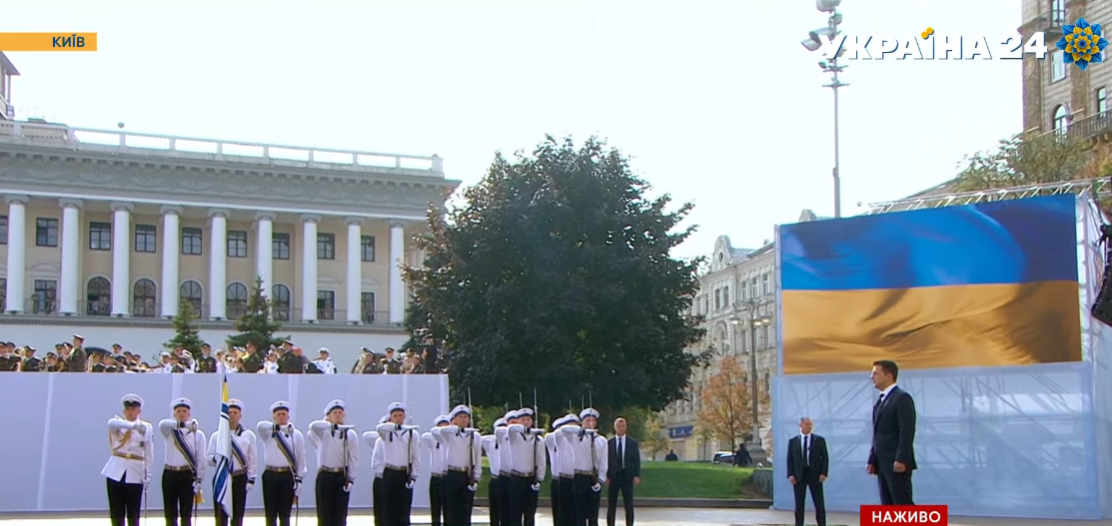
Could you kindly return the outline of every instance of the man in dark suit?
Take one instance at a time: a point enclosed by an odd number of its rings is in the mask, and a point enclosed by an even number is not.
[[[616,435],[608,440],[608,461],[607,476],[609,488],[608,493],[607,526],[614,526],[616,518],[616,508],[619,490],[621,492],[625,513],[625,521],[627,526],[634,526],[634,487],[640,484],[641,465],[640,460],[641,455],[637,441],[627,436],[627,422],[622,418],[618,418],[615,422],[614,427]]]
[[[793,486],[795,502],[795,526],[803,526],[804,521],[806,494],[809,488],[814,507],[818,526],[826,526],[823,484],[827,478],[829,466],[829,457],[824,437],[812,433],[813,423],[809,418],[803,417],[800,421],[800,435],[791,438],[788,445],[787,464],[788,480]]]
[[[899,369],[895,362],[888,360],[874,361],[871,377],[874,386],[880,393],[873,406],[873,439],[867,466],[867,472],[878,477],[881,505],[913,505],[912,473],[917,467],[914,452],[914,443],[916,420],[915,404],[911,396],[896,385]]]

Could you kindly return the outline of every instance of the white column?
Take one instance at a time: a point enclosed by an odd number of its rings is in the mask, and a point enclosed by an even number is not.
[[[80,258],[80,209],[83,201],[75,199],[61,199],[60,204],[63,208],[61,235],[61,254],[59,304],[59,312],[64,315],[73,315],[78,313]]]
[[[163,215],[162,248],[162,271],[161,284],[158,292],[161,296],[161,317],[166,318],[173,318],[179,310],[179,294],[180,290],[179,277],[180,235],[180,216],[182,212],[182,208],[178,206],[163,206],[160,211]]]
[[[23,313],[27,298],[25,294],[26,242],[26,204],[30,198],[25,195],[14,195],[5,198],[9,206],[8,217],[8,249],[7,258],[6,305],[3,309],[7,312]]]
[[[129,293],[130,285],[131,218],[132,204],[114,201],[111,205],[113,212],[112,241],[113,263],[111,295],[111,315],[119,317],[130,315],[129,301],[131,296]]]
[[[317,288],[318,272],[317,249],[317,227],[321,217],[313,214],[303,214],[303,235],[302,246],[303,250],[302,263],[302,312],[301,317],[302,321],[313,322],[317,321]]]
[[[362,288],[362,255],[361,232],[362,220],[358,218],[347,218],[348,231],[347,236],[347,268],[346,309],[348,322],[357,324],[362,322],[361,296]]]
[[[404,223],[397,221],[390,221],[390,256],[389,279],[389,324],[400,324],[404,322],[405,310],[405,303],[404,286],[402,278],[402,267],[404,263]]]
[[[275,212],[258,212],[255,216],[257,223],[256,274],[262,281],[262,293],[272,299],[270,288],[272,284],[273,277],[273,222],[276,216]]]
[[[210,209],[210,272],[208,285],[210,309],[210,319],[226,319],[226,304],[227,218],[229,211],[221,209]]]

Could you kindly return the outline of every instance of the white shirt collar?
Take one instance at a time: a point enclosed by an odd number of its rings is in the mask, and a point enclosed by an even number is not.
[[[811,436],[811,434],[807,434],[801,433],[800,436],[804,438]]]
[[[894,383],[882,391],[881,392],[880,394],[883,399],[886,399],[893,389],[896,388],[896,384]]]

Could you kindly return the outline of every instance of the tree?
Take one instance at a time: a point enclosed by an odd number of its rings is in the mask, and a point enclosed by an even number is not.
[[[203,341],[199,335],[199,331],[195,325],[198,315],[189,299],[182,298],[179,304],[179,309],[172,321],[175,332],[173,338],[164,344],[165,348],[172,351],[179,349],[185,349],[195,357],[200,356]]]
[[[664,423],[658,413],[653,412],[644,426],[643,432],[640,436],[640,443],[643,453],[647,455],[654,461],[656,460],[658,455],[662,454],[669,449],[669,441],[665,434],[665,428]]]
[[[718,371],[711,376],[707,388],[701,393],[701,405],[696,414],[696,421],[701,428],[714,435],[720,441],[729,442],[731,451],[736,450],[739,441],[759,431],[752,429],[752,403],[750,383],[745,368],[736,356],[728,356],[721,361],[718,367]],[[767,410],[770,400],[767,392],[758,385],[758,410]]]
[[[428,212],[429,232],[416,240],[427,256],[422,268],[406,268],[405,275],[418,304],[443,331],[454,398],[473,386],[476,405],[496,405],[538,388],[542,408],[555,415],[567,402],[590,392],[598,403],[613,407],[642,404],[658,410],[682,395],[692,367],[704,357],[683,351],[702,337],[698,318],[688,314],[697,286],[697,261],[672,258],[671,250],[689,236],[694,227],[676,231],[693,206],[688,203],[669,213],[670,197],[646,198],[649,185],[632,174],[626,157],[593,138],[577,149],[570,139],[560,142],[550,137],[527,156],[520,154],[512,161],[497,153],[485,179],[464,191],[464,205],[449,209],[434,207]]]
[[[235,323],[235,328],[239,333],[230,336],[226,341],[230,347],[244,347],[249,342],[254,343],[260,349],[266,350],[272,345],[277,345],[286,340],[286,337],[275,337],[274,334],[282,327],[281,323],[272,317],[271,301],[263,292],[263,281],[261,277],[256,277],[255,282],[252,288],[245,313],[238,318]]]

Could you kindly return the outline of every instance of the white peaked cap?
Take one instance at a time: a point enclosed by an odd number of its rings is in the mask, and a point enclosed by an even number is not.
[[[228,404],[229,408],[230,408],[234,407],[239,409],[242,411],[244,410],[244,406],[243,402],[237,399],[229,399]]]
[[[191,410],[192,402],[187,398],[176,398],[172,403],[172,409],[183,406]]]
[[[568,420],[566,416],[556,419],[552,424],[554,430],[567,424]]]
[[[270,407],[272,413],[281,410],[286,410],[288,413],[290,410],[290,406],[289,402],[285,401],[275,401]]]
[[[518,412],[514,411],[510,411],[506,413],[505,414],[503,418],[506,420],[514,420],[520,418],[520,416]]]
[[[141,406],[145,403],[143,400],[138,394],[129,393],[124,396],[121,400],[121,405],[133,404],[137,404]]]
[[[324,414],[327,415],[334,409],[339,409],[346,410],[346,406],[342,400],[336,399],[328,403],[325,407]]]
[[[522,408],[517,411],[518,417],[521,418],[528,416],[529,417],[533,417],[535,412],[530,408]]]
[[[452,410],[448,416],[450,420],[455,418],[461,414],[467,414],[469,417],[472,414],[470,409],[465,405],[458,405]]]
[[[574,423],[578,423],[580,422],[580,418],[576,414],[570,413],[564,416],[567,421],[566,424]]]
[[[508,425],[506,419],[502,418],[500,418],[495,421],[494,426],[495,427],[504,427]]]
[[[408,411],[404,403],[398,402],[393,402],[388,407],[388,413],[392,413],[395,411],[400,411],[404,412]]]
[[[585,419],[588,417],[592,417],[598,419],[600,415],[599,415],[598,411],[593,408],[586,408],[581,411],[579,415],[579,419]]]
[[[450,420],[447,415],[438,415],[435,420],[433,425],[434,427],[440,424],[441,423],[450,423]]]

